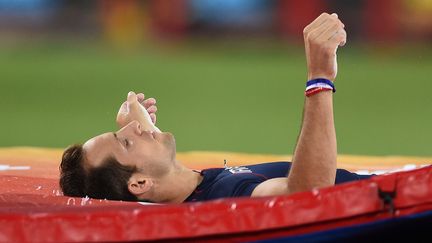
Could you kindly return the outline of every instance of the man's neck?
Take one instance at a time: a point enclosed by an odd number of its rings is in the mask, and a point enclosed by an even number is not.
[[[181,203],[189,197],[201,182],[203,178],[200,173],[195,170],[190,169],[184,166],[180,163],[176,163],[171,172],[166,176],[157,182],[158,185],[155,189],[155,201],[163,203]]]

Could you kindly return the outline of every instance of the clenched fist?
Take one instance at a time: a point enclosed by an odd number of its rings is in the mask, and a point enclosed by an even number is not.
[[[337,61],[336,52],[339,46],[345,45],[346,41],[346,32],[344,29],[344,25],[338,18],[337,14],[333,14],[323,13],[310,24],[304,28],[303,35],[304,33],[304,38],[308,71],[308,80],[319,78],[324,78],[333,81],[335,80],[337,73]]]

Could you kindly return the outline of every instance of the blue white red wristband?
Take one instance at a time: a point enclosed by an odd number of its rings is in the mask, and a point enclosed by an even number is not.
[[[306,87],[306,91],[316,88],[326,88],[332,90],[333,90],[334,87],[330,86],[329,84],[323,83],[315,83],[317,84],[313,84]]]
[[[334,91],[332,92],[336,92],[335,86],[334,86],[333,82],[327,79],[319,78],[318,79],[314,79],[307,82],[306,85],[306,91],[316,88],[321,88],[330,89]]]

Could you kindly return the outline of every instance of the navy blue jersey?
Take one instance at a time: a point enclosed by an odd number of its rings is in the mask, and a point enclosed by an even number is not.
[[[287,176],[291,166],[291,162],[272,162],[268,163],[222,168],[205,169],[200,172],[203,177],[203,180],[190,196],[184,202],[202,201],[220,198],[250,196],[257,185],[269,179]],[[369,178],[369,175],[359,175],[342,169],[338,169],[336,175],[336,184],[356,180]]]

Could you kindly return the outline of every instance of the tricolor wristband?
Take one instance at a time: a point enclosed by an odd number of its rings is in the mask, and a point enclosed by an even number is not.
[[[333,82],[327,79],[319,78],[318,79],[314,79],[307,82],[306,85],[306,91],[313,88],[320,87],[326,88],[330,88],[334,91],[332,92],[336,92],[335,86],[334,86]]]
[[[334,86],[332,86],[326,83],[315,83],[317,84],[313,84],[306,87],[306,91],[317,88],[326,88],[332,90],[334,89]]]
[[[320,87],[316,87],[305,91],[305,95],[308,97],[318,93],[322,91],[330,91],[333,89],[329,88]]]

